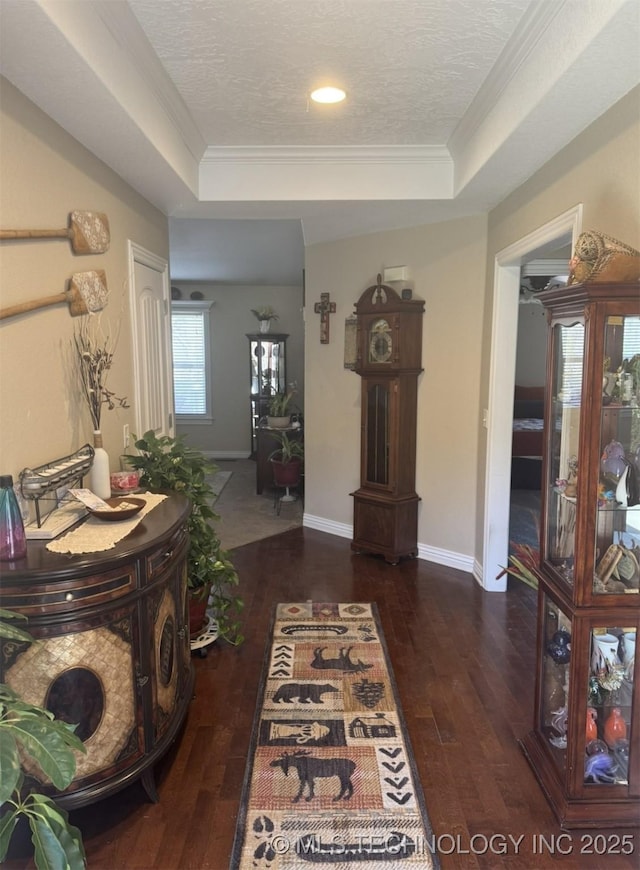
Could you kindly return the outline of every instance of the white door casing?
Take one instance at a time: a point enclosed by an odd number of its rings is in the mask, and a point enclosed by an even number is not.
[[[480,580],[485,590],[492,591],[506,591],[507,575],[497,578],[508,561],[512,431],[520,273],[524,258],[570,242],[573,249],[582,227],[582,215],[583,207],[580,203],[498,253],[495,258],[493,311],[487,425],[487,439],[482,567]]]
[[[135,434],[139,437],[151,429],[157,436],[174,436],[174,412],[170,308],[170,286],[167,261],[146,250],[129,240],[128,251],[132,338],[132,353],[134,370]]]

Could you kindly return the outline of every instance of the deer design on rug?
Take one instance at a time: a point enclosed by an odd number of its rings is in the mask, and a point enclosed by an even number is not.
[[[287,777],[291,768],[296,768],[300,783],[298,792],[291,802],[297,803],[303,795],[305,788],[308,788],[308,794],[305,798],[306,802],[315,798],[314,789],[315,779],[336,776],[340,779],[340,791],[333,799],[334,801],[350,799],[353,794],[354,788],[350,779],[356,768],[356,762],[346,758],[319,758],[304,750],[299,750],[291,754],[284,752],[280,757],[273,760],[269,765],[273,768],[280,767]]]
[[[361,673],[365,670],[370,669],[373,665],[364,663],[358,659],[357,662],[352,661],[350,655],[353,647],[340,648],[337,658],[324,658],[323,654],[327,647],[318,647],[314,649],[314,657],[310,666],[316,669],[334,669],[357,673]]]

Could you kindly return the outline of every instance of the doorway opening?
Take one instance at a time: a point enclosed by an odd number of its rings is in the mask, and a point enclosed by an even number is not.
[[[500,575],[508,561],[513,413],[519,301],[522,265],[529,260],[542,257],[566,245],[574,246],[582,226],[582,203],[574,207],[498,253],[495,258],[490,375],[487,417],[487,450],[486,455],[482,574],[482,586],[489,591],[506,591],[507,575]]]

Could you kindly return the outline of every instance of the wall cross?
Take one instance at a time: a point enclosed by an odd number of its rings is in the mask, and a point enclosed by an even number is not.
[[[320,342],[323,344],[328,344],[330,339],[330,324],[329,315],[336,312],[336,302],[330,302],[330,295],[328,291],[321,293],[321,301],[314,304],[314,312],[321,315],[320,328]]]

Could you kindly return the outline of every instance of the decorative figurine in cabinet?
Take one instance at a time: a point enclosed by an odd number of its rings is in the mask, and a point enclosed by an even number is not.
[[[382,284],[378,274],[378,283],[366,289],[356,304],[357,332],[356,371],[361,377],[361,486],[354,494],[354,538],[352,544],[354,550],[382,555],[389,563],[396,564],[402,556],[417,556],[417,515],[419,498],[415,491],[417,403],[417,381],[421,371],[423,300],[403,299],[389,286]]]
[[[640,695],[636,648],[640,610],[640,284],[605,284],[591,283],[542,292],[539,296],[546,308],[549,325],[542,508],[535,719],[533,728],[521,744],[561,824],[567,828],[636,826],[640,817]]]
[[[251,453],[255,454],[257,447],[257,430],[261,419],[268,414],[270,398],[277,393],[285,393],[287,384],[286,377],[286,342],[288,334],[263,333],[247,334],[250,345],[250,386],[251,408]]]

